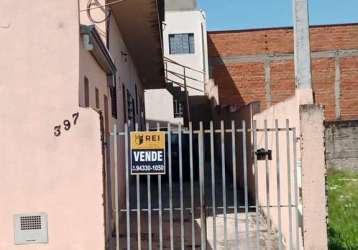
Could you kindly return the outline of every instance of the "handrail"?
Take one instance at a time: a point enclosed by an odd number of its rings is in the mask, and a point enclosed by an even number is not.
[[[184,76],[184,75],[177,72],[171,71],[172,70],[167,70],[167,72],[172,74],[177,77],[183,80],[184,80],[184,77],[188,79],[202,83],[203,83],[205,82],[191,77],[189,76]]]
[[[170,80],[168,81],[170,82],[181,87],[185,88],[185,86],[184,84],[174,81]],[[193,87],[189,86],[186,86],[186,87],[200,92],[205,92],[203,90]]]
[[[181,92],[181,88],[184,88],[184,90],[186,101],[186,105],[188,121],[191,122],[190,101],[188,89],[192,89],[200,92],[205,93],[205,90],[203,90],[190,86],[188,86],[187,81],[188,80],[196,81],[205,85],[205,72],[195,69],[179,63],[169,58],[165,57],[164,56],[165,68],[165,78],[166,82],[171,82],[173,87],[175,84],[179,86]],[[202,74],[203,79],[202,81],[187,75],[187,71],[191,71],[196,72]],[[177,72],[168,69],[168,63],[176,65],[182,67],[183,73]],[[168,78],[168,74],[172,74],[175,77],[179,78],[183,83],[178,82]]]
[[[188,69],[192,70],[196,72],[204,74],[204,72],[193,68],[187,66],[179,63],[169,58],[165,57],[164,56],[164,61],[167,61],[171,63],[175,64],[179,66],[181,66]]]

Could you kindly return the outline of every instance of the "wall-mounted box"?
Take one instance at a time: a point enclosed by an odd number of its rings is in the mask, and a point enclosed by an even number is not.
[[[14,231],[15,239],[15,244],[18,245],[48,243],[48,229],[47,214],[43,213],[35,213],[33,214],[19,214],[14,216],[14,225],[15,233]]]

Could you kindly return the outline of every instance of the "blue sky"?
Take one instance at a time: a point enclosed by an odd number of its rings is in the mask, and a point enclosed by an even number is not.
[[[199,8],[205,10],[207,14],[208,30],[222,30],[241,29],[258,28],[273,27],[292,26],[292,0],[198,0]],[[347,23],[358,22],[358,0],[309,0],[310,16],[310,24],[314,25],[323,24],[328,24]]]

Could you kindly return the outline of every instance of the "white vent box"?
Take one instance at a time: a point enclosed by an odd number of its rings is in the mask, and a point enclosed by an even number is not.
[[[19,214],[14,216],[15,230],[15,244],[18,245],[33,244],[48,243],[48,231],[47,214],[43,213],[39,213],[37,214]]]

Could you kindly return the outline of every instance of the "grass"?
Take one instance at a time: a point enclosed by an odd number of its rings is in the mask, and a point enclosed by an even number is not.
[[[329,249],[334,250],[349,250],[358,249],[358,173],[336,170],[330,170],[328,174],[328,198],[329,220]]]

